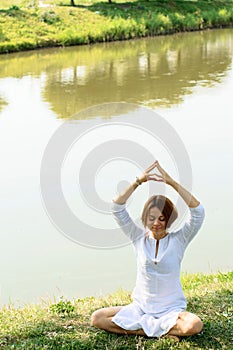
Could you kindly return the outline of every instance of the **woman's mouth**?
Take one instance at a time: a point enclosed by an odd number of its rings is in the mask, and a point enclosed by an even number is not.
[[[154,227],[154,225],[151,229],[152,231],[156,231],[162,228],[160,227],[162,226],[158,226]]]

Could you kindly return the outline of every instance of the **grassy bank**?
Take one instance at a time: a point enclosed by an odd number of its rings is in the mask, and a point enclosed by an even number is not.
[[[130,302],[130,296],[128,292],[120,291],[105,298],[97,298],[91,297],[69,301],[62,299],[56,303],[45,302],[40,305],[31,305],[20,309],[10,306],[0,310],[0,349],[50,349],[111,350],[115,349],[120,350],[175,349],[227,349],[232,350],[233,338],[232,328],[233,322],[233,272],[224,274],[220,273],[215,275],[203,275],[199,274],[183,276],[182,282],[188,301],[188,310],[198,314],[204,322],[204,329],[200,335],[184,338],[178,343],[168,339],[162,339],[158,340],[136,336],[118,336],[90,327],[89,322],[90,315],[95,309],[112,305],[123,305]]]
[[[0,53],[4,53],[46,47],[76,45],[127,39],[186,31],[198,30],[233,25],[233,0],[173,1],[158,0],[122,2],[122,0],[110,4],[106,1],[102,2],[89,2],[85,0],[76,0],[77,6],[73,7],[69,6],[71,0],[43,0],[51,7],[38,7],[38,0],[2,0],[0,6]]]

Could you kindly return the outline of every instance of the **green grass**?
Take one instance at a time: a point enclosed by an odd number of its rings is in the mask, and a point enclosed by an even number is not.
[[[62,299],[55,303],[49,302],[39,305],[29,305],[23,308],[16,308],[12,305],[0,309],[0,349],[23,349],[28,350],[33,349],[50,349],[111,350],[124,350],[171,349],[188,349],[193,350],[227,349],[232,350],[233,338],[232,328],[233,322],[233,271],[225,274],[219,273],[215,275],[206,275],[198,274],[182,276],[182,282],[188,302],[188,310],[197,314],[201,317],[204,323],[203,331],[198,335],[184,338],[178,343],[168,339],[159,340],[136,336],[119,336],[102,331],[90,326],[89,321],[91,313],[98,308],[114,305],[124,305],[131,301],[129,292],[121,290],[104,298],[97,298],[91,297],[69,301]]]
[[[106,1],[100,2],[89,2],[85,0],[75,1],[79,4],[74,7],[69,6],[70,0],[47,0],[56,6],[45,8],[38,8],[38,0],[1,0],[0,11],[0,53],[4,53],[45,47],[78,45],[109,41],[130,39],[140,37],[168,34],[184,31],[200,30],[208,28],[213,28],[232,25],[233,21],[233,0],[173,1],[157,0],[145,1],[117,2],[110,4]]]

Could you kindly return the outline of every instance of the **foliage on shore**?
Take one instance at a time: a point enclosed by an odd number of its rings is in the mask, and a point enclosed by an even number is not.
[[[131,301],[129,292],[121,290],[106,297],[90,297],[68,301],[62,297],[57,303],[44,302],[39,305],[29,305],[23,308],[17,308],[12,305],[0,309],[0,349],[23,349],[27,350],[34,349],[47,349],[110,350],[129,350],[168,349],[190,349],[194,350],[219,349],[227,349],[232,350],[233,336],[232,332],[233,316],[233,271],[228,273],[219,273],[215,275],[206,275],[200,274],[186,275],[182,277],[182,283],[188,302],[188,310],[197,314],[201,317],[204,323],[203,331],[198,335],[184,338],[178,343],[170,339],[162,338],[158,340],[139,336],[120,336],[102,331],[90,326],[89,322],[91,313],[98,308],[114,305],[124,305]]]
[[[79,5],[73,7],[69,6],[70,0],[47,0],[50,6],[46,7],[38,7],[38,0],[11,0],[7,1],[3,0],[0,6],[0,53],[4,53],[45,47],[60,46],[67,46],[128,39],[187,31],[199,30],[227,26],[231,26],[233,22],[233,0],[228,0],[166,1],[162,0],[142,1],[117,2],[110,4],[106,1],[88,3],[84,0],[77,1]]]

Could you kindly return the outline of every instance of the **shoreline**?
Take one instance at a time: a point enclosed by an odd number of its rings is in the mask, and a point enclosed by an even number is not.
[[[80,0],[79,5],[72,7],[67,5],[59,6],[40,7],[38,6],[33,7],[13,6],[0,10],[0,54],[38,49],[43,48],[74,46],[142,38],[158,36],[159,35],[172,35],[178,33],[182,33],[212,29],[233,27],[233,1],[222,1],[214,0],[210,3],[205,1],[173,1],[169,3],[165,3],[161,0],[147,1],[138,2],[112,3],[105,2],[93,3],[87,5]]]
[[[75,299],[71,301],[61,297],[59,301],[55,303],[45,301],[38,305],[27,305],[23,308],[5,307],[0,309],[0,348],[5,349],[75,349],[86,350],[119,349],[136,350],[139,343],[142,347],[137,349],[168,349],[172,345],[172,349],[213,349],[221,348],[231,350],[232,346],[233,293],[233,271],[229,272],[205,275],[200,273],[182,275],[181,281],[188,304],[188,311],[196,313],[203,320],[204,326],[203,331],[195,336],[183,338],[179,343],[175,343],[170,339],[157,339],[134,336],[119,336],[95,328],[90,326],[90,317],[93,311],[102,307],[127,304],[131,302],[130,291],[120,290],[105,297],[87,297],[83,299]]]

